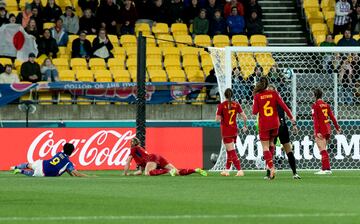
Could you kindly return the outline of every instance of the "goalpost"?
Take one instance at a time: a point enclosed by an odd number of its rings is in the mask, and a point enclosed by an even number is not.
[[[252,89],[261,75],[268,75],[270,82],[275,85],[280,94],[291,109],[298,122],[299,134],[289,136],[293,144],[293,149],[298,169],[318,169],[320,165],[320,155],[313,138],[313,124],[311,114],[311,106],[314,101],[312,91],[316,88],[321,88],[324,93],[324,100],[330,104],[337,118],[342,129],[342,133],[338,136],[333,132],[328,148],[333,169],[360,169],[360,151],[359,147],[360,139],[360,47],[226,47],[224,48],[209,48],[218,82],[221,101],[225,100],[223,95],[225,88],[232,88],[235,100],[239,101],[248,117],[249,132],[239,134],[236,145],[237,151],[240,156],[243,169],[263,169],[262,151],[255,125],[256,117],[251,114],[252,104]],[[281,145],[277,143],[275,158],[276,169],[289,169],[285,154],[281,151]],[[224,145],[222,145],[216,162],[212,170],[223,170],[225,166],[226,156]],[[242,127],[242,120],[237,123]]]

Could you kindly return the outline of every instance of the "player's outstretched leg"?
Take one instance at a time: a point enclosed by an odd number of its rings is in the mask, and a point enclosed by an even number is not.
[[[33,170],[23,169],[17,169],[17,167],[14,171],[15,176],[17,174],[23,174],[27,176],[32,176],[34,175],[34,171]]]
[[[197,173],[203,176],[208,176],[208,173],[204,170],[200,168],[196,168],[195,171]]]
[[[169,170],[165,169],[155,169],[150,171],[149,170],[149,175],[152,176],[156,176],[165,174],[169,172]]]
[[[29,168],[29,163],[23,163],[15,166],[11,166],[10,168],[11,170],[20,169],[25,169]]]
[[[296,166],[296,162],[292,149],[292,145],[289,143],[284,143],[283,146],[287,156],[289,165],[293,173],[293,179],[301,179],[301,178],[297,173]]]

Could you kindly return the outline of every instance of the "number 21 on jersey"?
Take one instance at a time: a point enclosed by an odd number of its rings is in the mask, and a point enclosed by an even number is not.
[[[266,101],[265,105],[263,106],[264,114],[267,118],[268,117],[272,116],[274,112],[273,107],[269,106],[270,102],[271,101]]]

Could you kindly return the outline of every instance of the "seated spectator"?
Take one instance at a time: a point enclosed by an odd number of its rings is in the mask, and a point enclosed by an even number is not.
[[[257,14],[258,19],[261,20],[262,20],[262,9],[260,5],[258,4],[257,0],[250,0],[248,5],[246,7],[246,17],[247,19],[251,18],[251,13],[255,11]]]
[[[7,64],[6,66],[5,64],[5,70],[4,72],[0,74],[0,84],[4,84],[5,83],[9,84],[14,83],[18,83],[20,82],[18,76],[16,74],[12,73],[12,66],[11,64]]]
[[[216,78],[214,69],[212,69],[207,77],[206,76],[205,83],[206,83],[212,84],[206,86],[206,102],[209,103],[217,103],[217,99],[219,95],[218,88],[218,86],[213,84],[217,84],[217,76]]]
[[[338,41],[337,46],[358,46],[358,44],[356,40],[352,38],[351,31],[349,30],[345,30],[345,32],[343,38],[339,40],[339,43]]]
[[[347,0],[338,0],[335,6],[335,15],[334,26],[333,35],[337,35],[337,34],[341,33],[343,34],[349,25],[350,21],[350,16],[352,12],[351,7],[351,6]]]
[[[33,18],[31,18],[26,28],[25,29],[26,32],[30,35],[34,36],[34,37],[36,40],[39,39],[39,35],[37,27],[36,22]]]
[[[34,53],[30,53],[29,56],[29,60],[21,65],[21,73],[22,81],[28,81],[34,83],[41,81],[41,73],[39,64],[36,61],[35,63],[35,59],[36,57]]]
[[[360,3],[359,3],[356,8],[356,11],[352,13],[352,17],[351,18],[352,22],[351,23],[351,30],[353,34],[359,34],[360,32]]]
[[[9,16],[9,24],[16,24],[16,16],[15,15],[11,13]]]
[[[107,33],[112,34],[116,34],[116,29],[119,16],[119,11],[117,5],[114,4],[113,0],[107,0],[103,2],[102,2],[97,10],[96,17],[97,20],[99,24],[99,27],[104,28],[106,29]]]
[[[133,0],[126,0],[124,1],[124,5],[120,10],[120,17],[121,31],[121,35],[128,34],[134,34],[135,23],[138,17],[137,12],[135,6],[132,1]]]
[[[70,34],[77,34],[79,30],[79,21],[78,17],[74,14],[73,9],[71,6],[67,6],[65,9],[65,14],[60,17],[61,18],[63,22],[64,31]]]
[[[180,0],[174,0],[170,5],[169,7],[171,19],[171,23],[184,23],[185,19],[184,18],[184,13],[185,13],[184,9],[184,5],[182,1]]]
[[[5,70],[4,66],[0,63],[0,74],[4,72]]]
[[[244,32],[245,26],[245,22],[243,16],[238,15],[238,11],[236,7],[233,7],[232,9],[232,13],[227,19],[228,32],[230,36],[238,34],[243,34]]]
[[[55,39],[58,46],[67,46],[68,40],[68,35],[63,26],[63,22],[61,18],[60,18],[56,20],[55,28],[54,26],[51,30],[51,34],[54,39]]]
[[[34,19],[35,20],[38,33],[43,33],[43,19],[39,13],[39,12],[38,8],[33,8],[32,11],[32,15],[31,19]]]
[[[336,46],[336,44],[334,42],[333,38],[331,34],[329,34],[326,36],[326,40],[321,43],[320,46],[326,47],[329,46]]]
[[[28,24],[32,15],[32,11],[31,6],[28,2],[27,4],[26,2],[24,11],[19,13],[16,19],[16,23],[20,24],[25,28]]]
[[[83,13],[84,13],[86,9],[90,9],[93,15],[94,14],[95,14],[97,10],[99,3],[99,1],[97,0],[78,0],[78,4],[81,9],[82,9]]]
[[[50,82],[54,82],[59,81],[59,77],[57,68],[55,67],[50,58],[46,58],[43,63],[41,67],[42,79],[44,81]]]
[[[0,26],[4,25],[2,24],[6,24],[10,21],[9,20],[8,14],[5,8],[4,7],[0,7]]]
[[[55,0],[48,0],[48,2],[44,9],[43,18],[45,22],[53,22],[55,23],[58,18],[62,15],[62,11],[60,7],[55,3]]]
[[[221,14],[223,11],[223,7],[218,1],[214,0],[208,0],[207,7],[205,8],[207,13],[207,18],[211,24],[211,20],[214,18],[215,14],[216,11],[220,11]]]
[[[111,51],[113,48],[113,46],[107,36],[106,31],[103,27],[99,31],[99,35],[95,38],[92,44],[93,46],[93,57],[97,57],[102,58],[106,60],[109,58],[113,58],[113,55]]]
[[[135,0],[135,3],[137,10],[139,18],[140,19],[150,19],[150,12],[149,8],[153,7],[152,6],[152,1],[150,0]]]
[[[86,39],[86,31],[80,31],[79,38],[75,39],[72,43],[72,58],[84,58],[89,59],[92,53],[92,50],[90,41]]]
[[[194,18],[198,16],[200,11],[200,6],[199,8],[198,0],[191,0],[191,5],[187,6],[185,9],[185,22],[189,25],[193,23]]]
[[[32,11],[33,9],[37,9],[38,14],[39,14],[41,17],[44,9],[44,8],[42,4],[41,0],[33,0],[31,4]]]
[[[247,34],[249,37],[256,34],[263,34],[263,25],[260,19],[259,19],[256,11],[253,11],[251,14],[251,18],[248,20],[246,25],[247,29]]]
[[[206,18],[206,11],[205,9],[201,9],[198,17],[195,18],[193,22],[193,33],[194,35],[207,34],[209,29],[209,22]]]
[[[87,32],[87,34],[96,34],[97,32],[97,25],[96,19],[92,14],[90,9],[86,9],[84,12],[84,15],[80,18],[79,23],[79,29]]]
[[[332,53],[327,53],[323,55],[323,59],[322,62],[323,68],[327,74],[332,74],[333,72],[334,67],[333,64],[334,57]],[[319,45],[322,47],[332,47],[337,45],[334,42],[333,38],[331,34],[329,34],[326,36],[326,40]]]
[[[221,16],[221,12],[220,10],[216,10],[214,15],[214,19],[211,22],[210,35],[212,36],[222,34],[226,34],[227,32],[227,27],[226,20]]]
[[[231,0],[231,1],[225,4],[224,9],[224,17],[226,18],[232,14],[232,11],[234,7],[237,9],[237,14],[241,16],[245,16],[244,8],[243,4],[239,2],[236,0]]]
[[[166,23],[170,25],[171,21],[171,20],[167,6],[165,5],[163,0],[154,0],[152,8],[151,7],[150,17],[153,21],[161,23]]]
[[[45,29],[43,35],[37,42],[38,47],[39,55],[46,55],[47,57],[56,58],[57,53],[59,50],[55,39],[52,37],[49,29]]]

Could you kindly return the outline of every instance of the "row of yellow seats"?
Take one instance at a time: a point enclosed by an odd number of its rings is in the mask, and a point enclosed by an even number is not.
[[[321,34],[319,35],[314,36],[316,46],[317,45],[319,45],[326,40],[326,35]],[[343,38],[343,35],[342,34],[339,34],[335,35],[334,39],[334,43],[336,44],[340,41],[339,40]],[[360,34],[356,34],[358,35],[354,35],[353,38],[358,41],[360,38]]]
[[[305,11],[320,11],[320,7],[322,10],[323,11],[333,11],[335,10],[335,6],[336,2],[335,0],[321,0],[321,4],[319,4],[319,1],[315,0],[304,0],[303,3],[303,7]]]
[[[322,0],[320,5],[318,1],[312,0],[304,0],[303,4],[304,12],[305,10],[305,15],[310,27],[314,24],[319,23],[324,23],[324,19],[328,27],[328,29],[332,34],[333,30],[335,13],[335,4],[336,4],[335,0]]]

